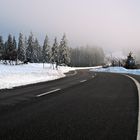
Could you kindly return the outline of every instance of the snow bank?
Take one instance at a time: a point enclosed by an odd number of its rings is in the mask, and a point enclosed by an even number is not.
[[[74,67],[74,69],[78,69],[81,70],[84,69],[82,70],[87,69],[98,69],[103,67],[101,66],[95,66],[93,67]]]
[[[103,72],[107,72],[118,73],[124,73],[131,74],[140,75],[140,69],[130,70],[131,69],[126,69],[122,67],[110,67],[106,68],[102,68],[96,69],[91,69],[91,71]]]
[[[43,69],[43,64],[37,64],[31,63],[33,64],[19,65],[14,66],[10,65],[6,65],[0,64],[0,89],[7,89],[12,88],[18,86],[25,85],[33,83],[37,83],[40,82],[53,80],[64,77],[65,76],[64,72],[65,73],[71,70],[74,70],[74,68],[66,67],[64,66],[58,67],[58,70],[54,70],[51,64],[45,64]]]
[[[52,64],[44,64],[44,68],[43,69],[43,64],[31,63],[27,64],[21,65],[8,65],[0,64],[0,89],[7,89],[19,86],[35,83],[47,81],[58,79],[64,77],[65,77],[65,73],[66,73],[72,70],[81,69],[102,68],[100,67],[102,66],[93,67],[89,67],[77,68],[75,67],[73,68],[65,66],[60,66],[59,65],[58,70],[54,69]]]

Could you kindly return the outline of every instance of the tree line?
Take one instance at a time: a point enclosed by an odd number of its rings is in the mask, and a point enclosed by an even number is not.
[[[26,36],[25,38],[22,33],[20,33],[18,38],[18,42],[17,43],[15,37],[10,34],[8,36],[7,42],[6,40],[4,43],[2,35],[1,37],[0,35],[0,60],[2,60],[5,64],[9,63],[12,64],[13,62],[17,62],[15,63],[18,64],[18,61],[25,63],[27,62],[36,63],[42,63],[40,62],[47,63],[52,63],[63,64],[69,65],[70,61],[69,49],[67,45],[67,42],[66,35],[64,34],[59,44],[58,43],[57,38],[54,39],[54,42],[52,46],[49,43],[48,36],[46,35],[43,45],[43,46],[40,45],[38,39],[34,37],[32,33],[29,35],[28,40]]]
[[[8,40],[4,41],[2,36],[0,36],[0,60],[5,64],[21,64],[30,62],[31,63],[50,63],[58,65],[80,66],[90,66],[102,64],[104,61],[104,53],[102,49],[101,48],[91,47],[83,47],[71,48],[68,46],[67,39],[65,33],[62,37],[62,38],[58,44],[58,41],[56,36],[52,45],[50,45],[48,36],[45,37],[42,47],[39,43],[38,39],[34,37],[34,36],[31,32],[28,38],[21,33],[19,33],[18,41],[16,41],[15,37],[10,34],[8,36]]]
[[[71,64],[72,66],[85,67],[85,66],[88,67],[99,65],[103,65],[104,63],[104,59],[105,57],[103,49],[99,47],[89,46],[83,46],[81,47],[71,48],[70,51],[71,56],[70,54]]]

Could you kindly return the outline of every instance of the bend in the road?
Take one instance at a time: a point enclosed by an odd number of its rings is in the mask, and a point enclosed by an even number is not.
[[[139,104],[138,117],[138,125],[137,136],[137,140],[140,140],[140,83],[134,78],[129,75],[124,75],[130,78],[136,85],[137,87],[139,100]]]

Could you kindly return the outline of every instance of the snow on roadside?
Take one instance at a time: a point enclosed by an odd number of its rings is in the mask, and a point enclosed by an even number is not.
[[[66,73],[73,70],[80,69],[86,69],[97,68],[101,68],[101,66],[93,67],[82,67],[84,68],[79,67],[75,67],[59,66],[57,71],[55,68],[54,70],[52,64],[44,64],[44,68],[43,69],[43,64],[35,63],[28,63],[30,64],[16,65],[8,65],[0,64],[0,89],[8,89],[19,86],[31,84],[40,82],[49,81],[57,79],[64,77],[65,77],[65,73]]]
[[[62,66],[57,69],[59,70],[54,70],[51,64],[45,64],[45,66],[43,69],[43,64],[38,64],[30,63],[32,64],[24,65],[18,65],[14,66],[10,65],[6,65],[0,64],[0,89],[7,89],[23,85],[31,84],[32,83],[36,83],[40,82],[53,80],[64,77],[65,76],[64,72],[65,73],[71,70],[74,70],[74,68],[66,67]]]
[[[107,72],[118,73],[124,73],[131,74],[140,75],[140,69],[132,69],[134,70],[130,69],[126,69],[122,67],[109,67],[107,68],[103,68],[95,69],[91,69],[91,71],[103,72]]]
[[[87,69],[98,69],[103,67],[101,66],[95,66],[91,67],[72,67],[75,69],[80,70],[84,69],[82,70]]]

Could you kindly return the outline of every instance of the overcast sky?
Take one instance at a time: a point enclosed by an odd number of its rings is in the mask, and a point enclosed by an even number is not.
[[[6,37],[9,32],[15,35],[22,31],[25,34],[29,34],[31,30],[40,40],[40,41],[44,39],[46,32],[52,41],[56,35],[60,39],[64,32],[66,33],[70,45],[74,46],[87,45],[85,44],[91,45],[100,46],[107,50],[117,50],[117,49],[121,50],[121,48],[126,49],[131,49],[140,47],[140,0],[0,0],[0,6],[1,4],[0,13],[0,34]]]

